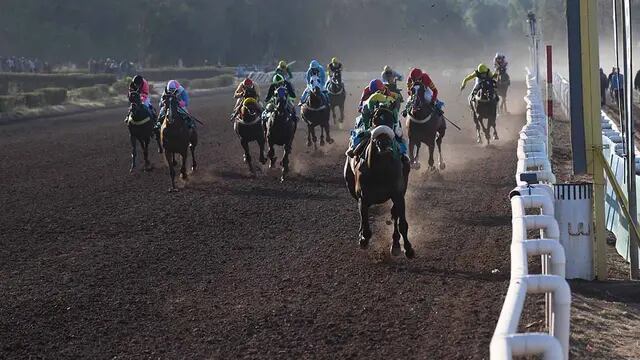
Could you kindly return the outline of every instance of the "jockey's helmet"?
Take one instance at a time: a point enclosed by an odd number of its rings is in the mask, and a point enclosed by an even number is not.
[[[334,56],[331,60],[332,65],[333,64],[337,64],[338,62],[337,58],[335,57]]]
[[[254,86],[254,82],[249,78],[246,78],[243,82],[243,86],[246,87],[252,87]]]
[[[410,75],[410,79],[414,81],[419,80],[422,78],[423,73],[420,69],[416,68],[415,68],[411,70]]]
[[[174,80],[170,80],[167,85],[166,88],[167,91],[172,92],[177,90],[181,87],[178,81]]]
[[[477,69],[478,73],[479,73],[483,74],[488,72],[489,70],[489,68],[484,64],[479,64]]]
[[[369,90],[373,93],[384,89],[384,85],[380,79],[372,79],[369,85]]]
[[[143,77],[140,75],[136,75],[132,80],[132,84],[139,88],[139,87],[143,85]]]
[[[244,107],[248,107],[252,105],[257,104],[257,103],[256,99],[252,98],[247,98],[243,101],[243,105]]]
[[[392,71],[393,70],[389,67],[391,66],[385,65],[383,69],[384,72],[387,73]]]
[[[276,74],[273,78],[273,80],[272,80],[274,84],[279,84],[284,82],[285,80],[283,76],[279,74]]]
[[[283,70],[287,68],[287,63],[283,60],[281,60],[278,65],[278,68],[283,69]]]

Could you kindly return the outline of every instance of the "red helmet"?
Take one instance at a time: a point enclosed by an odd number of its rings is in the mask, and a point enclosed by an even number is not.
[[[423,73],[420,69],[416,68],[415,68],[411,70],[410,75],[410,79],[415,81],[421,79]]]
[[[253,87],[254,84],[252,80],[248,78],[243,81],[243,85],[246,87]]]

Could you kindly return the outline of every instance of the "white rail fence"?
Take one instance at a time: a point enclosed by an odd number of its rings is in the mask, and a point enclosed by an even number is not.
[[[546,359],[568,359],[570,318],[571,291],[565,279],[565,252],[559,241],[559,227],[554,215],[554,199],[551,185],[555,180],[547,154],[548,144],[546,119],[539,87],[530,72],[527,77],[527,123],[521,131],[517,149],[518,163],[516,177],[517,186],[511,194],[512,218],[513,231],[511,249],[511,278],[508,290],[498,322],[491,341],[490,350],[491,359],[511,359],[515,356],[534,355],[541,355]],[[518,327],[527,294],[544,293],[546,298],[546,316],[549,326],[549,333],[518,333]],[[542,256],[542,274],[529,274],[528,263],[529,256]],[[527,181],[521,180],[521,174],[536,175],[541,184],[530,185]],[[527,234],[528,230],[540,230],[540,238],[529,239]],[[527,210],[538,209],[539,215],[527,215]]]
[[[612,119],[602,109],[601,114],[602,140],[603,146],[603,155],[614,174],[618,184],[626,184],[624,154],[625,152],[622,135],[620,129]],[[629,261],[630,251],[628,223],[619,205],[618,200],[612,185],[607,178],[607,184],[605,198],[605,217],[607,230],[613,232],[616,237],[616,251],[627,261]],[[556,73],[554,76],[554,97],[558,100],[563,111],[566,117],[570,119],[570,111],[569,82],[563,77]],[[636,162],[635,166],[636,178],[636,182],[640,184],[640,153],[636,147]],[[627,197],[626,186],[620,186]],[[635,194],[638,203],[640,203],[640,198],[639,194]],[[637,91],[633,92],[637,97]]]

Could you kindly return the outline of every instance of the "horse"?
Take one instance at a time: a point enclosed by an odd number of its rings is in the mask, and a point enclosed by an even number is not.
[[[309,95],[306,101],[302,106],[301,113],[303,119],[308,127],[308,137],[307,146],[309,147],[313,144],[315,150],[317,150],[317,139],[315,131],[316,126],[320,126],[320,146],[325,146],[325,139],[324,134],[326,131],[326,138],[328,143],[331,144],[334,142],[330,135],[330,110],[328,105],[324,103],[322,91],[319,83],[312,78],[310,85]]]
[[[274,109],[269,114],[266,121],[266,136],[269,149],[267,155],[270,161],[270,168],[274,168],[276,159],[275,152],[275,145],[284,146],[284,155],[280,164],[283,167],[280,182],[284,181],[289,172],[289,158],[292,149],[292,145],[297,127],[297,123],[293,120],[291,112],[289,108],[289,101],[286,89],[282,87],[277,90]]]
[[[395,142],[395,134],[393,130],[394,116],[392,110],[379,106],[373,113],[371,134],[367,142],[363,158],[347,158],[344,169],[344,178],[348,189],[353,198],[358,201],[360,216],[360,224],[358,240],[361,248],[366,248],[372,235],[369,222],[369,206],[377,204],[381,204],[391,200],[393,204],[391,211],[394,229],[390,251],[393,257],[400,255],[401,251],[399,240],[402,234],[406,258],[413,258],[415,253],[408,238],[408,224],[406,218],[405,196],[409,177],[410,167],[403,164]]]
[[[428,162],[430,171],[436,171],[433,157],[435,146],[437,145],[439,157],[438,158],[438,166],[439,170],[444,170],[446,165],[443,159],[442,150],[442,141],[446,132],[446,123],[443,116],[436,110],[433,103],[425,100],[426,87],[422,84],[416,84],[413,88],[413,93],[409,99],[410,109],[407,113],[407,127],[409,143],[409,155],[411,166],[415,169],[420,169],[419,153],[422,142],[429,147],[429,158]]]
[[[249,142],[256,141],[258,144],[260,151],[260,163],[265,164],[267,160],[264,153],[265,145],[265,135],[261,115],[261,110],[257,100],[241,106],[239,115],[234,118],[234,129],[240,140],[244,153],[243,159],[245,163],[247,163],[251,173],[255,173],[253,166],[249,148]]]
[[[129,94],[129,98],[130,106],[126,121],[130,136],[131,148],[131,163],[130,172],[133,172],[136,166],[137,150],[137,143],[139,142],[143,151],[144,161],[144,171],[150,170],[151,166],[148,155],[149,144],[153,133],[154,121],[153,121],[151,112],[142,103],[140,93],[136,91],[131,91]]]
[[[179,111],[177,94],[174,91],[163,95],[162,100],[165,113],[160,131],[161,141],[164,151],[166,161],[169,167],[172,187],[169,191],[177,191],[175,184],[175,167],[177,163],[174,155],[179,154],[182,158],[182,162],[180,171],[182,180],[188,179],[186,167],[188,152],[190,148],[192,156],[192,171],[196,171],[197,165],[195,154],[195,148],[198,142],[198,137],[195,129],[189,129],[183,116]]]
[[[328,84],[327,89],[329,95],[330,105],[334,125],[337,125],[339,129],[343,129],[344,117],[344,110],[346,98],[346,93],[345,89],[344,84],[341,80],[339,73],[334,73],[330,79]],[[340,115],[339,122],[336,115],[336,107],[340,110]]]
[[[494,80],[486,80],[480,80],[477,89],[473,92],[469,102],[476,128],[477,137],[476,141],[481,144],[482,143],[481,130],[482,130],[486,138],[487,144],[490,144],[490,130],[492,126],[494,130],[493,140],[499,140],[496,128],[497,106],[499,99],[496,93],[495,88],[496,85]],[[483,120],[487,118],[487,124],[485,128]]]
[[[497,83],[496,90],[498,95],[500,99],[499,106],[499,111],[502,113],[508,114],[507,105],[507,95],[508,89],[510,85],[510,77],[504,68],[500,67],[496,69],[497,78],[496,83]]]

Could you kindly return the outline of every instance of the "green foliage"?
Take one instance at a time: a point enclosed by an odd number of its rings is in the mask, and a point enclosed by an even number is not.
[[[67,90],[63,88],[45,88],[37,91],[43,95],[44,100],[47,105],[59,105],[64,103],[67,99]]]
[[[25,105],[25,95],[6,95],[4,96],[0,96],[0,113],[10,112],[17,108]]]
[[[107,97],[111,96],[110,89],[109,85],[99,84],[94,86],[79,88],[70,91],[70,96],[74,99],[89,100],[94,101],[103,99]]]
[[[192,89],[209,89],[221,87],[229,86],[233,84],[235,79],[232,75],[224,74],[226,75],[220,75],[212,78],[204,79],[195,79],[190,81],[189,86]]]

